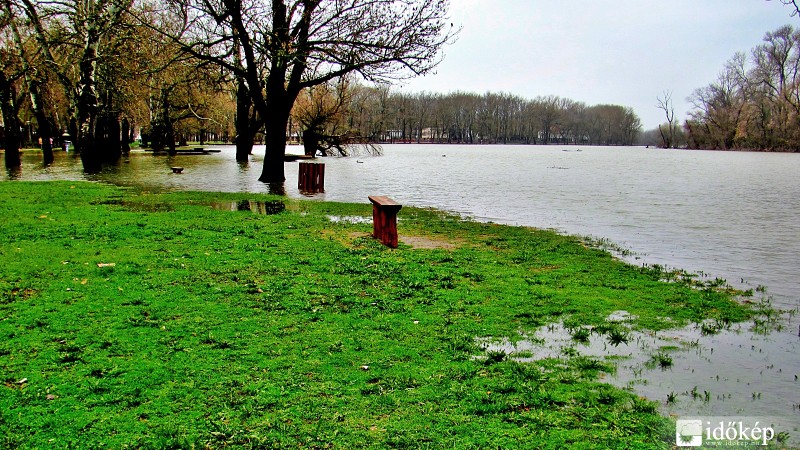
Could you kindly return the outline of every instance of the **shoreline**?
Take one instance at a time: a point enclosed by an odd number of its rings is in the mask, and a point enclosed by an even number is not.
[[[741,153],[782,153],[791,154],[800,153],[800,149],[756,149],[738,148],[730,149],[708,148],[691,148],[687,147],[675,148],[666,148],[644,144],[626,145],[575,143],[546,143],[548,144],[517,142],[500,143],[456,142],[423,142],[396,140],[392,141],[382,141],[367,143],[354,143],[353,146],[366,145],[418,145],[425,146],[430,145],[451,146],[486,146],[497,147],[512,146],[535,147],[555,147],[559,146],[570,147],[606,147],[611,148],[626,147],[643,148],[655,150],[680,150],[726,152]],[[179,153],[194,149],[199,146],[224,146],[235,147],[234,143],[213,142],[204,144],[192,143],[177,148]],[[19,148],[19,152],[41,152],[40,148],[35,147]],[[131,147],[131,151],[153,152],[151,148],[136,147]],[[302,146],[302,143],[287,141],[287,147],[294,146]],[[153,153],[159,156],[168,155],[168,151],[163,151]],[[60,147],[53,147],[54,152],[65,151]],[[264,144],[255,143],[254,147],[263,146]],[[6,149],[0,148],[0,153],[4,153]]]

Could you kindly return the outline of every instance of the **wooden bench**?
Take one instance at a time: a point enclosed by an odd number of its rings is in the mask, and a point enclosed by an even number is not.
[[[403,206],[386,196],[368,196],[369,199],[373,206],[373,236],[385,245],[391,248],[398,248],[397,213]]]
[[[184,168],[182,167],[171,167],[172,173],[178,174],[182,173],[182,172]]]

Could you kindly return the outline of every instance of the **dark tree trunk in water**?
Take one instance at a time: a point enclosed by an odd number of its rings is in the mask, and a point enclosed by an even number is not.
[[[288,111],[284,114],[277,113],[272,115],[266,124],[265,131],[265,142],[266,150],[263,168],[259,181],[266,183],[280,183],[285,181],[284,164],[284,160],[286,145],[286,130],[289,116]]]
[[[17,169],[21,164],[19,148],[20,147],[19,124],[17,116],[17,109],[14,104],[16,95],[12,82],[8,80],[4,72],[0,71],[0,108],[4,122],[5,138],[5,164],[8,169]]]
[[[77,105],[77,122],[76,149],[80,151],[85,173],[98,173],[102,165],[102,157],[95,140],[98,105],[98,99],[95,85],[97,50],[99,39],[96,28],[92,22],[89,27],[85,41],[83,54],[79,65],[80,71],[80,93]]]
[[[254,133],[246,132],[239,132],[236,139],[236,161],[243,163],[249,162],[249,156],[252,152],[254,145],[255,137]]]
[[[149,144],[152,149],[156,152],[160,152],[164,150],[168,143],[168,139],[166,131],[166,125],[159,119],[157,119],[152,122],[151,130],[148,136]]]
[[[52,128],[50,123],[46,115],[42,104],[39,83],[28,79],[30,95],[34,116],[37,122],[37,131],[38,135],[41,140],[41,148],[43,156],[43,163],[46,165],[52,164],[54,160],[51,138],[53,137]]]
[[[270,61],[270,68],[264,88],[266,97],[264,102],[258,102],[257,106],[265,122],[265,154],[262,172],[259,181],[266,183],[281,183],[285,182],[284,165],[286,142],[286,132],[292,107],[297,96],[300,92],[299,83],[303,70],[298,69],[304,67],[305,61],[301,58],[295,61],[297,72],[292,72],[289,78],[289,85],[293,85],[290,91],[287,87],[288,60],[285,56],[284,44],[291,42],[290,35],[290,26],[287,20],[287,6],[282,0],[272,0],[272,28],[274,35],[269,45]],[[300,33],[306,24],[305,20],[300,21],[305,25],[300,27]],[[251,69],[249,76],[253,78]],[[250,85],[255,86],[256,82]]]
[[[177,154],[175,144],[175,137],[173,125],[171,117],[171,104],[170,104],[167,91],[162,89],[157,108],[154,112],[154,119],[152,123],[151,131],[150,135],[151,147],[154,151],[158,152],[162,151],[166,148],[169,154],[173,156]]]
[[[303,139],[304,151],[305,155],[312,156],[316,155],[319,145],[321,137],[319,133],[314,130],[303,130]]]
[[[99,155],[94,136],[94,132],[95,120],[85,122],[79,127],[77,143],[75,148],[79,149],[85,173],[95,173],[99,172],[102,166],[101,160]]]
[[[42,141],[42,145],[41,147],[43,155],[43,161],[45,165],[53,164],[54,156],[52,146],[52,133],[50,124],[46,117],[45,118],[43,113],[42,115],[36,114],[38,124],[39,122],[38,131],[39,135]]]
[[[77,137],[77,119],[73,116],[71,116],[68,125],[68,134],[72,140],[73,148],[73,153],[80,153],[80,147],[78,146],[76,141]]]
[[[236,125],[236,160],[239,162],[248,162],[253,149],[256,134],[259,127],[254,121],[251,115],[252,100],[246,85],[243,80],[239,80],[237,91],[237,109],[235,127]]]
[[[153,124],[151,138],[151,146],[154,151],[158,152],[162,151],[166,148],[169,154],[173,156],[177,154],[175,142],[175,137],[173,127],[169,120],[165,122],[158,122]]]
[[[95,143],[101,163],[112,163],[117,161],[121,156],[121,151],[120,128],[119,121],[114,113],[104,112],[98,117],[95,132]]]
[[[38,127],[37,133],[41,141],[41,146],[43,157],[43,164],[48,165],[54,161],[54,155],[52,149],[52,128],[50,123],[46,116],[41,93],[41,80],[33,76],[34,71],[23,49],[24,45],[18,29],[15,22],[12,19],[10,26],[14,40],[20,52],[18,56],[24,70],[24,75],[29,94],[34,115],[36,119]],[[7,14],[11,14],[10,9]]]
[[[120,149],[122,154],[125,155],[129,154],[130,150],[130,139],[131,129],[130,124],[127,118],[123,118],[121,125],[121,142]]]
[[[51,139],[53,136],[51,125],[46,115],[44,106],[42,102],[41,89],[40,83],[26,75],[26,79],[29,89],[32,108],[37,122],[37,131],[38,135],[41,140],[41,148],[43,156],[43,163],[46,165],[52,164],[54,157]]]
[[[175,139],[175,135],[172,121],[168,116],[165,125],[165,135],[167,139],[168,153],[171,157],[177,155]]]

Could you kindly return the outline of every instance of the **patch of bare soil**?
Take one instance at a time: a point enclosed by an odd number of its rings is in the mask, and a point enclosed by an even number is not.
[[[400,234],[399,238],[399,242],[415,249],[455,249],[461,247],[461,243],[456,241],[427,236],[409,235]],[[348,233],[348,238],[355,239],[367,237],[371,236],[371,233],[357,232]],[[343,243],[346,241],[340,239]]]
[[[454,249],[460,247],[459,243],[449,240],[425,236],[420,236],[402,235],[399,237],[399,241],[414,248],[421,249]]]

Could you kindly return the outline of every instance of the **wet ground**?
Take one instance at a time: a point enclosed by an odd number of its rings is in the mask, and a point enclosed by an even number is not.
[[[620,311],[606,319],[613,326],[606,329],[585,327],[568,329],[561,323],[544,326],[513,344],[508,340],[481,340],[481,344],[487,353],[502,352],[519,361],[585,356],[613,363],[617,372],[603,375],[604,381],[632,391],[639,395],[659,402],[662,413],[678,417],[751,417],[773,425],[777,432],[788,433],[788,444],[800,447],[800,361],[798,339],[785,328],[797,309],[779,315],[772,313],[747,323],[725,325],[710,321],[677,329],[654,332],[635,331],[630,325],[633,318]]]

